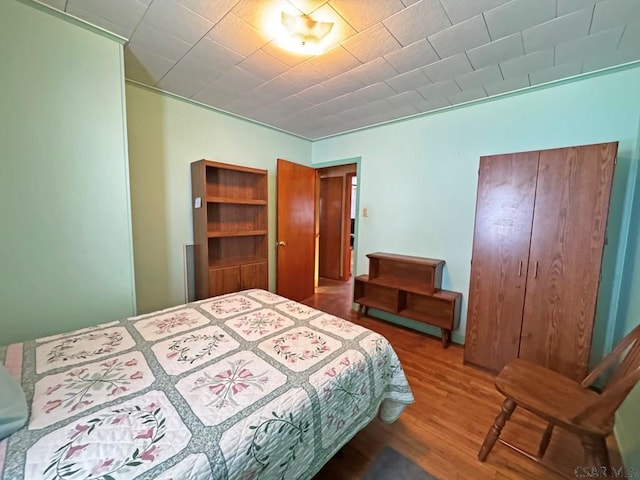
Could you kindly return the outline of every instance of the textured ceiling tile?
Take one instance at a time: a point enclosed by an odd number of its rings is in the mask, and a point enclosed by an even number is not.
[[[192,44],[196,42],[210,30],[213,25],[212,22],[198,15],[176,1],[172,0],[154,0],[147,10],[144,16],[145,21],[167,32]]]
[[[400,93],[410,90],[413,90],[431,83],[431,82],[422,71],[420,68],[397,76],[385,81],[395,92]]]
[[[591,29],[591,33],[609,29],[613,27],[624,25],[630,21],[635,22],[640,21],[640,1],[636,0],[607,0],[596,4]]]
[[[209,84],[203,80],[202,77],[190,75],[186,75],[174,67],[174,68],[165,75],[156,85],[158,88],[186,98],[190,98]]]
[[[261,0],[240,0],[232,10],[232,13],[245,21],[255,28],[261,30],[267,28],[267,22],[280,22],[282,11],[291,12],[291,5],[285,0],[271,0],[267,1]]]
[[[68,0],[66,7],[67,13],[89,21],[94,24],[110,31],[129,38],[148,7],[148,1],[132,0],[114,0],[107,2],[103,0]]]
[[[218,78],[217,82],[226,84],[229,90],[235,92],[239,93],[248,91],[265,82],[264,79],[256,76],[242,69],[238,66],[231,69]]]
[[[66,12],[91,24],[97,26],[122,37],[129,39],[133,33],[138,22],[126,22],[126,25],[114,23],[90,12],[88,12],[76,6],[67,6]]]
[[[238,66],[244,70],[258,77],[266,79],[270,79],[279,75],[289,69],[287,66],[260,50],[258,50],[241,62]]]
[[[207,35],[209,38],[230,49],[245,56],[248,56],[272,40],[264,34],[233,14],[227,14]]]
[[[558,65],[548,69],[532,72],[529,75],[531,83],[533,85],[546,83],[580,74],[582,70],[582,61],[566,64]]]
[[[225,105],[225,109],[245,115],[249,113],[263,108],[268,105],[272,104],[277,101],[277,97],[261,95],[259,93],[251,92],[247,93],[243,94],[236,97],[230,102]]]
[[[164,76],[159,84],[160,88],[171,90],[167,85],[171,82],[186,84],[181,78],[188,78],[194,83],[201,83],[203,87],[208,85],[221,76],[223,72],[210,67],[200,62],[196,62],[187,57],[185,57],[172,67],[170,71]],[[184,96],[184,92],[179,94]]]
[[[242,56],[204,36],[185,56],[195,62],[200,62],[206,66],[214,68],[221,71],[226,71],[238,64],[243,58]]]
[[[325,53],[310,60],[311,63],[328,76],[334,76],[343,73],[356,66],[362,63],[341,46],[337,46]]]
[[[434,82],[439,82],[466,73],[470,72],[473,70],[465,54],[459,54],[427,66],[422,69],[429,79]]]
[[[333,111],[336,112],[341,112],[348,109],[352,108],[360,104],[363,101],[354,94],[356,93],[348,93],[332,99],[320,105],[325,105]]]
[[[488,97],[486,93],[481,87],[477,89],[467,90],[456,94],[450,95],[447,97],[453,106],[454,105],[464,103]]]
[[[261,85],[250,92],[263,97],[267,97],[275,102],[289,96],[294,94],[299,91],[299,89],[287,81],[279,77]]]
[[[272,41],[262,47],[262,50],[281,62],[290,67],[294,67],[304,62],[313,57],[312,55],[305,55],[288,51],[279,46],[276,41]]]
[[[192,11],[205,18],[206,18],[215,24],[222,18],[237,4],[239,0],[217,0],[213,1],[209,0],[178,0],[179,2]]]
[[[419,111],[424,111],[428,104],[428,101],[421,95],[417,91],[413,90],[391,96],[387,98],[387,102],[394,108],[408,106],[414,107]]]
[[[632,23],[626,26],[626,27],[619,45],[618,48],[620,49],[633,48],[640,49],[640,18],[638,23]]]
[[[315,67],[312,63],[306,62],[282,74],[281,77],[302,90],[316,84],[320,83],[328,79],[328,76]]]
[[[499,6],[510,0],[440,0],[445,9],[451,21],[455,24],[480,14],[486,11]]]
[[[144,21],[138,25],[133,36],[130,41],[130,44],[139,46],[146,50],[160,55],[168,59],[176,61],[183,57],[186,52],[192,47],[192,44],[171,35]]]
[[[337,96],[326,86],[322,83],[308,88],[300,92],[300,96],[314,103],[321,103],[329,100]]]
[[[214,81],[213,83],[199,91],[191,97],[194,100],[216,108],[221,108],[226,104],[231,103],[238,98],[242,96],[235,92],[230,91],[227,85],[218,81]]]
[[[348,72],[329,79],[321,84],[332,93],[331,98],[334,98],[362,87],[365,84],[358,78],[350,72]]]
[[[591,7],[598,2],[603,0],[558,0],[557,5],[557,15],[561,16],[565,15],[574,11],[580,10],[587,7]]]
[[[577,59],[581,59],[590,55],[597,55],[612,52],[616,49],[623,32],[623,27],[618,27],[604,31],[557,45],[555,52],[555,63],[559,65],[565,63],[571,63]]]
[[[404,8],[404,4],[399,0],[370,0],[366,1],[358,0],[331,0],[330,5],[348,22],[358,31],[363,30]]]
[[[446,97],[442,97],[429,100],[428,101],[423,112],[433,111],[448,107],[452,104],[449,101]]]
[[[583,73],[595,71],[631,62],[636,62],[640,60],[640,42],[635,45],[609,53],[586,57],[584,60]]]
[[[125,50],[125,73],[127,67],[132,68],[138,76],[142,72],[146,73],[147,80],[143,82],[153,85],[165,75],[173,66],[174,62],[151,52],[149,52],[140,47],[129,45]]]
[[[420,94],[428,100],[435,99],[441,97],[446,97],[460,93],[460,89],[454,80],[447,80],[447,81],[436,83],[422,87],[417,89]]]
[[[490,42],[489,34],[482,16],[477,16],[439,32],[428,37],[430,43],[441,58],[446,58],[473,48]]]
[[[523,55],[524,51],[521,34],[517,33],[470,50],[467,53],[468,58],[475,69],[496,65],[501,62]]]
[[[388,79],[397,75],[398,73],[394,68],[381,57],[380,57],[366,64],[360,66],[349,72],[365,85],[372,84]]]
[[[439,60],[439,58],[427,40],[425,39],[395,51],[389,54],[384,57],[398,72],[403,73],[414,69],[423,66],[430,64]]]
[[[592,8],[586,8],[527,29],[522,32],[524,42],[525,50],[528,53],[553,47],[557,44],[587,35],[590,27],[593,10]]]
[[[356,35],[345,41],[342,45],[355,57],[362,63],[366,63],[380,56],[383,56],[401,48],[401,46],[385,27],[381,23],[376,25]]]
[[[553,48],[549,50],[541,51],[536,52],[501,63],[500,66],[503,76],[505,79],[522,76],[530,72],[544,69],[552,67],[554,63],[554,53]]]
[[[498,66],[493,66],[482,69],[462,75],[455,78],[458,85],[464,90],[476,89],[488,84],[498,83],[503,80],[502,75]]]
[[[489,84],[484,86],[485,91],[490,95],[496,95],[521,89],[526,88],[530,86],[529,75],[524,75],[519,77],[513,77],[493,84]]]
[[[268,118],[269,120],[273,118],[285,117],[303,110],[312,106],[312,104],[303,98],[296,96],[290,96],[280,101],[263,108],[267,108],[269,113]]]
[[[491,10],[487,11],[484,15],[492,39],[498,39],[525,29],[535,25],[555,18],[556,14],[556,0],[511,0],[511,1]]]
[[[391,17],[384,20],[383,23],[399,42],[404,46],[412,44],[452,25],[442,6],[438,0],[421,0]]]
[[[368,102],[375,101],[386,98],[391,96],[396,95],[396,92],[384,82],[380,82],[372,85],[369,85],[365,87],[355,91],[352,95],[360,102]]]

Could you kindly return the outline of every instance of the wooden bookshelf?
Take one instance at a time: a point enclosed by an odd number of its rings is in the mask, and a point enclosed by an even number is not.
[[[373,308],[441,328],[443,348],[447,347],[451,340],[451,332],[458,327],[460,315],[461,293],[441,289],[442,271],[445,261],[421,257],[406,256],[386,253],[373,253],[366,255],[369,259],[369,274],[357,276],[354,283],[354,302],[359,304],[358,315],[368,314],[368,309]]]
[[[206,160],[191,163],[196,279],[196,297],[200,299],[251,288],[268,288],[267,207],[267,171]]]

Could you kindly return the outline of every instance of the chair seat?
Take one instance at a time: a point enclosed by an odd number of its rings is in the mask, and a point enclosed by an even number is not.
[[[613,427],[612,423],[604,427],[594,425],[587,421],[577,424],[572,421],[576,414],[599,399],[599,394],[583,387],[573,380],[539,365],[534,364],[522,359],[515,359],[508,363],[497,377],[495,383],[497,390],[520,406],[538,415],[547,420],[579,434],[585,433],[603,435],[609,435]]]

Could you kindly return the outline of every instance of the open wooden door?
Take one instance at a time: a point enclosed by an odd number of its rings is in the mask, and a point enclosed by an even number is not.
[[[277,163],[277,267],[276,290],[279,295],[298,301],[308,298],[314,294],[315,244],[315,204],[316,170],[278,158]]]
[[[344,176],[324,177],[320,179],[320,204],[319,208],[320,222],[319,255],[319,276],[336,280],[341,280],[341,265],[343,242],[343,208]]]

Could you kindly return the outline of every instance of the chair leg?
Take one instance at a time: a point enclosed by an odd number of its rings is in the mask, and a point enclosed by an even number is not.
[[[608,472],[610,469],[610,462],[605,437],[599,436],[588,436],[586,435],[581,438],[585,456],[585,467],[600,469],[604,466]]]
[[[555,425],[551,422],[549,422],[542,436],[538,451],[538,458],[542,459],[549,445],[553,430]]]
[[[501,411],[496,418],[493,425],[489,430],[482,446],[478,454],[478,459],[482,462],[484,462],[499,437],[502,430],[506,422],[511,416],[516,407],[516,403],[511,399],[507,398],[503,403]]]

